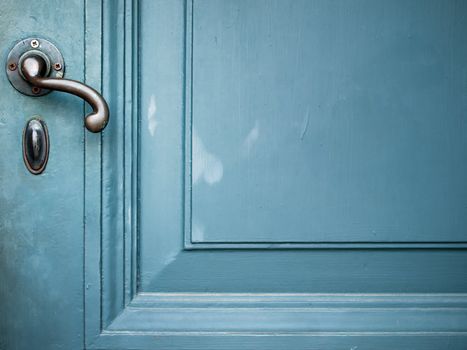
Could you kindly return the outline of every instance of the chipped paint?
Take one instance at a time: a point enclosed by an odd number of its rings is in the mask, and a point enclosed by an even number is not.
[[[220,181],[223,176],[223,165],[220,159],[215,155],[209,151],[207,149],[195,129],[193,130],[192,149],[192,160],[193,164],[192,169],[192,179],[193,185],[203,181],[210,185],[212,185]]]
[[[244,141],[242,146],[244,154],[249,155],[250,152],[254,144],[255,144],[259,137],[259,122],[257,119],[254,126],[250,131],[246,137]]]
[[[205,226],[198,222],[194,222],[192,228],[192,240],[195,242],[202,242],[206,239],[204,239],[205,235]]]
[[[148,108],[147,114],[148,130],[152,137],[154,135],[158,125],[158,121],[156,119],[156,113],[157,109],[155,97],[154,95],[151,95]]]

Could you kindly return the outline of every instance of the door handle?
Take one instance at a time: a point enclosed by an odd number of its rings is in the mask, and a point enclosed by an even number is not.
[[[90,104],[93,111],[85,117],[85,125],[88,130],[94,133],[101,132],[107,124],[109,119],[109,109],[107,103],[100,93],[84,83],[74,80],[63,78],[64,68],[64,63],[62,55],[55,45],[46,39],[28,38],[20,41],[15,45],[8,55],[6,72],[9,80],[13,87],[23,94],[31,96],[41,96],[53,90],[65,92],[80,97]]]
[[[85,117],[85,125],[88,130],[95,133],[100,132],[104,129],[108,122],[109,118],[109,111],[107,103],[101,95],[94,89],[87,85],[77,81],[68,79],[44,77],[46,70],[46,63],[43,57],[36,55],[32,55],[22,60],[20,68],[24,79],[36,87],[60,91],[72,94],[80,97],[91,105],[93,112],[89,114]]]

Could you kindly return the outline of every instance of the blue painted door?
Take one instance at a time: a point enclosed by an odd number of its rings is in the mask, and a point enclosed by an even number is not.
[[[0,15],[0,53],[1,60],[0,89],[0,141],[3,154],[0,158],[0,349],[81,349],[84,338],[82,329],[83,321],[83,196],[84,192],[83,171],[84,167],[83,150],[84,131],[83,126],[83,104],[81,100],[65,94],[55,93],[35,98],[20,94],[10,85],[6,74],[8,53],[19,40],[32,36],[51,39],[59,48],[66,59],[66,76],[83,82],[85,62],[83,21],[85,10],[81,1],[51,1],[39,3],[27,1],[2,1]],[[22,154],[22,133],[27,121],[35,116],[44,120],[49,130],[51,151],[46,169],[42,175],[34,176],[25,167]]]
[[[83,101],[57,92],[41,98],[26,97],[13,90],[4,76],[0,82],[4,97],[0,109],[0,130],[5,152],[1,158],[0,313],[0,349],[450,349],[467,348],[467,98],[467,5],[464,1],[184,0],[102,1],[53,2],[39,13],[18,1],[9,3],[9,21],[1,25],[3,58],[17,39],[33,35],[49,38],[60,47],[67,63],[67,77],[83,80],[102,91],[110,106],[111,122],[100,136],[82,130]],[[39,114],[49,126],[51,151],[46,171],[37,177],[26,172],[21,156],[21,132],[27,118]],[[65,22],[55,14],[68,15]]]

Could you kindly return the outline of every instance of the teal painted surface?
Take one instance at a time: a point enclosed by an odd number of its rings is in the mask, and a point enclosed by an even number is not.
[[[0,265],[0,349],[354,349],[464,349],[467,345],[467,253],[462,245],[465,219],[459,212],[463,199],[463,162],[452,172],[453,162],[464,155],[462,113],[465,109],[465,70],[459,63],[465,51],[464,2],[437,2],[295,1],[104,1],[53,3],[55,14],[73,13],[67,21],[51,19],[51,10],[19,17],[20,2],[12,5],[2,37],[2,56],[19,36],[34,34],[38,27],[64,51],[68,76],[82,80],[104,92],[113,118],[102,136],[84,133],[82,125],[83,102],[57,93],[42,99],[25,98],[12,90],[3,76],[0,83],[6,95],[0,107],[0,136],[8,151],[1,160]],[[309,205],[307,191],[348,191],[347,206],[363,196],[345,186],[361,180],[349,169],[341,185],[338,172],[349,167],[351,154],[355,163],[383,179],[369,178],[361,187],[380,199],[387,211],[358,202],[355,210],[339,217],[339,201],[328,197],[329,212],[321,212],[323,229],[333,227],[367,209],[373,213],[359,233],[366,243],[353,244],[348,230],[336,229],[329,245],[319,243],[320,230],[301,230],[315,220],[316,211],[293,223],[293,213],[276,214],[279,196],[300,185],[304,193],[292,192],[291,209]],[[21,128],[29,114],[45,114],[51,136],[51,158],[44,176],[34,177],[23,168],[20,149]],[[371,50],[382,49],[389,40],[407,55],[402,65],[408,75],[398,75],[397,65],[388,64],[383,83],[369,73],[359,92],[352,77],[343,73]],[[395,157],[386,170],[407,171],[400,184],[415,199],[427,185],[426,199],[440,199],[439,191],[445,190],[442,203],[415,201],[395,228],[387,226],[388,212],[407,202],[382,190],[383,182],[393,190],[397,183],[378,168],[371,168],[378,152]],[[307,187],[306,177],[319,170],[308,166],[307,152],[324,165],[329,160],[313,148],[316,138],[334,145],[333,173],[325,174],[335,188]],[[329,118],[321,124],[310,106],[308,125],[305,118],[307,100],[339,100],[338,108],[321,112]],[[440,46],[432,51],[429,46],[406,47],[408,40],[396,41],[403,33],[417,33]],[[427,112],[417,132],[413,123],[407,124],[403,134],[397,135],[405,111]],[[257,230],[270,224],[246,218],[243,211],[256,210],[263,202],[272,224],[269,230]],[[281,173],[266,172],[268,151],[274,163],[289,162],[296,173],[287,168]],[[195,129],[205,152],[191,170],[191,150],[195,148]],[[374,99],[375,120],[366,113],[358,114],[366,97]],[[329,70],[298,69],[305,60],[315,59]],[[222,160],[222,178],[214,173],[198,169],[217,161]],[[392,97],[406,103],[394,106],[378,94],[389,86]],[[202,234],[193,235],[192,215],[206,225]],[[422,60],[423,54],[444,49],[438,61]],[[414,183],[416,164],[427,171],[420,183]],[[309,51],[307,38],[314,38],[325,50]],[[450,150],[452,156],[430,168],[429,162]],[[309,97],[302,88],[314,83],[314,76],[321,83]],[[395,137],[407,150],[383,148]],[[248,158],[236,148],[255,128],[259,126],[245,144]],[[350,106],[353,115],[339,124],[342,109]],[[431,214],[437,204],[441,210],[421,221],[410,214]],[[326,49],[351,55],[327,59]],[[292,29],[302,31],[298,40],[286,40]],[[442,107],[449,111],[441,123],[435,118]],[[366,33],[376,40],[370,49],[364,45]],[[412,78],[412,73],[425,82],[418,91]],[[296,70],[288,79],[282,61]],[[255,78],[265,79],[267,88],[255,87]],[[255,188],[244,172],[261,179]],[[365,147],[375,141],[382,147],[371,152]],[[448,226],[437,236],[437,227],[444,219]],[[401,157],[406,168],[396,170],[397,156]],[[367,156],[369,165],[358,160],[357,151]],[[242,76],[239,64],[246,64],[250,74]],[[288,184],[278,180],[292,176],[299,180]],[[362,67],[377,74],[379,65]],[[301,123],[289,125],[281,114]],[[329,131],[323,134],[314,129],[318,124]],[[445,183],[435,183],[445,169]],[[400,91],[395,88],[399,79],[406,83]],[[219,77],[231,84],[217,86]],[[195,166],[199,178],[192,187]],[[277,193],[265,193],[275,183]],[[335,23],[340,17],[349,29]],[[392,124],[386,126],[384,117],[392,117]],[[244,35],[238,42],[228,35]],[[355,43],[341,39],[355,35]],[[255,56],[266,66],[254,65]],[[440,85],[429,85],[438,76]],[[417,140],[426,148],[414,147]],[[299,63],[290,64],[294,54]],[[228,176],[237,176],[229,185]],[[450,134],[450,144],[442,142]],[[285,44],[290,50],[277,50]],[[368,229],[377,226],[376,235]],[[395,233],[400,239],[387,239]],[[456,183],[458,192],[450,192]]]
[[[78,98],[56,92],[40,98],[33,98],[22,95],[10,86],[4,71],[5,60],[10,49],[18,40],[32,36],[46,37],[59,47],[66,61],[66,76],[83,81],[84,53],[84,36],[83,25],[84,7],[82,1],[56,1],[52,0],[33,7],[30,1],[3,1],[0,17],[0,52],[1,62],[0,85],[0,138],[2,146],[2,155],[0,159],[0,350],[52,349],[82,349],[84,340],[83,327],[83,185],[83,102]],[[47,168],[41,176],[35,176],[27,171],[22,160],[21,139],[22,130],[27,120],[37,114],[47,123],[50,136],[50,154]]]
[[[240,185],[249,182],[248,178],[239,176],[223,191],[228,195],[238,194],[238,198],[229,203],[214,200],[219,187],[228,175],[225,170],[222,179],[210,186],[202,179],[192,187],[190,179],[190,166],[192,159],[189,144],[192,139],[190,106],[196,100],[190,101],[192,91],[195,96],[201,96],[204,92],[196,92],[191,87],[189,42],[192,35],[196,38],[196,32],[203,37],[203,30],[209,33],[214,30],[206,24],[196,29],[196,0],[192,9],[189,1],[187,9],[183,2],[142,2],[140,48],[141,66],[152,66],[151,71],[145,71],[141,78],[141,204],[139,287],[146,292],[275,292],[356,293],[373,292],[407,293],[416,292],[464,292],[467,284],[464,277],[467,266],[465,250],[442,250],[372,249],[372,242],[379,242],[381,237],[371,234],[367,237],[369,242],[366,246],[350,244],[343,246],[347,250],[293,250],[297,248],[309,247],[302,244],[278,244],[274,241],[260,244],[241,245],[237,238],[247,234],[242,230],[248,218],[232,208],[240,203],[247,207],[253,202],[257,204],[260,199],[252,195],[250,202],[241,196],[247,191]],[[213,93],[216,98],[206,102],[205,113],[197,116],[193,111],[193,128],[201,124],[208,138],[213,140],[226,139],[222,146],[212,149],[210,153],[219,150],[231,155],[222,157],[223,161],[234,162],[239,153],[234,153],[226,140],[237,137],[240,142],[248,133],[239,132],[242,127],[248,132],[253,125],[257,115],[251,114],[242,115],[238,125],[223,129],[219,127],[212,133],[208,131],[229,122],[229,118],[211,112],[208,107],[217,105],[216,99],[220,98],[231,105],[238,102],[228,100],[230,88],[212,89],[210,85],[202,86],[204,81],[211,82],[216,79],[216,74],[205,74],[197,78],[201,82],[196,83],[196,73],[192,84]],[[431,28],[427,28],[427,34],[423,30],[437,15],[431,6],[425,6],[421,14],[413,14],[417,3],[397,4],[411,13],[414,19],[422,17],[427,21],[410,22],[412,17],[405,15],[400,18],[394,18],[396,10],[391,4],[364,6],[368,3],[356,2],[354,6],[367,11],[372,10],[382,21],[371,20],[374,27],[388,27],[391,20],[396,22],[405,21],[407,27],[411,23],[423,35],[437,38],[446,34],[433,33]],[[220,226],[224,225],[223,219],[230,223],[230,241],[223,244],[205,243],[200,246],[189,239],[195,225],[190,216],[190,210],[207,212],[212,209],[217,215],[206,216],[206,220]],[[392,244],[381,244],[376,247],[441,247],[436,244],[429,245],[425,242],[454,240],[454,233],[461,241],[464,230],[459,226],[457,231],[442,230],[436,238],[424,236],[425,231],[401,230],[396,232],[402,241],[420,240],[418,245],[399,246]],[[443,6],[439,5],[439,18],[447,25],[444,32],[452,33],[454,38],[459,38],[460,33],[454,34],[451,27],[460,26],[458,22],[448,26],[448,13],[455,18],[462,15],[463,2],[451,2]],[[258,186],[264,188],[270,184],[270,178],[277,179],[276,167],[268,168],[245,162],[237,162],[236,173],[248,170],[248,164],[262,171],[262,177],[256,177]],[[232,6],[239,6],[243,2],[199,2],[200,6],[208,6],[212,12],[202,11],[202,16],[213,17],[216,10],[222,18],[229,15]],[[213,61],[211,53],[220,45],[218,37],[217,46],[214,39],[207,44],[204,51],[193,49],[193,56],[197,58],[198,65]],[[322,15],[327,14],[329,22],[335,18],[325,11],[326,6],[337,6],[338,2],[296,2],[306,9],[307,4],[314,3]],[[345,77],[345,57],[338,56],[331,64],[322,58],[323,63],[336,67],[337,75]],[[370,121],[364,130],[358,132],[364,136],[374,130],[381,131],[381,126],[370,118],[373,114],[368,112],[362,116]],[[231,65],[217,58],[217,70],[232,79],[241,75],[231,73]],[[308,229],[311,218],[306,215],[296,223],[303,225],[303,231],[284,230],[280,234],[298,235]],[[392,152],[400,137],[393,142],[387,136],[379,151]],[[355,44],[359,48],[373,50],[363,45],[364,33],[373,38],[373,33],[361,24],[360,41]],[[414,196],[412,209],[441,203],[428,203]],[[427,120],[428,125],[421,125],[428,133],[430,124],[435,134],[438,130],[432,123],[442,123],[431,114],[433,120]],[[349,11],[352,26],[358,27],[359,11]],[[399,151],[391,155],[400,155],[402,164],[414,169],[408,162],[409,155]],[[406,61],[411,68],[420,59],[418,54],[408,55]],[[270,221],[282,225],[283,216],[271,211]],[[414,224],[424,225],[440,217],[424,216],[420,223],[414,220]],[[399,91],[389,85],[388,90],[395,100],[401,98]],[[464,199],[461,194],[463,185],[459,184],[460,192],[454,195],[454,202],[461,203]],[[262,156],[268,157],[267,146],[275,143],[272,137],[264,145]],[[401,35],[402,29],[394,34],[387,33],[393,44]],[[407,127],[418,137],[411,125],[400,129],[408,143]],[[288,207],[300,209],[295,200],[287,197]],[[309,191],[313,183],[301,181],[303,192]],[[277,129],[277,140],[285,142],[282,132],[286,126]],[[448,123],[444,131],[448,133],[461,132]],[[378,109],[386,116],[394,118],[394,110]],[[427,171],[426,177],[433,181],[439,164],[435,163],[434,174]],[[408,89],[421,99],[415,87],[402,85],[401,89]],[[327,166],[336,168],[342,165],[330,159]],[[455,85],[462,83],[450,75],[446,79]],[[323,34],[328,38],[334,30],[328,26]],[[457,118],[461,122],[463,115],[457,112],[448,118]],[[338,225],[343,217],[336,215],[332,225]],[[246,43],[237,45],[237,50],[244,53]],[[344,111],[335,110],[336,117],[345,117]],[[461,225],[461,221],[446,221],[447,225]],[[189,25],[190,14],[193,14],[193,34]],[[391,209],[394,202],[381,201],[381,206],[388,205]],[[452,151],[459,155],[466,150],[459,147]],[[269,122],[274,123],[280,116],[272,114]],[[330,139],[334,137],[330,128],[324,135]],[[267,87],[270,94],[274,93],[274,86],[270,83]],[[374,50],[383,47],[383,43],[376,41]],[[363,224],[374,222],[370,214]],[[427,170],[429,155],[423,149],[419,151],[428,156],[425,166]],[[466,99],[457,95],[461,107]],[[399,73],[392,80],[393,85],[401,77]],[[458,172],[449,172],[450,177],[457,178]],[[386,176],[380,168],[375,168],[376,173]],[[270,187],[271,196],[275,196],[276,188]],[[190,204],[190,192],[193,188],[194,199]],[[368,204],[358,202],[361,211]],[[290,25],[306,27],[307,22]],[[295,16],[301,16],[301,12],[293,8]],[[358,91],[357,87],[349,86],[350,92]],[[425,89],[430,94],[439,87]],[[257,89],[255,97],[266,93]],[[252,222],[252,228],[260,227],[260,223]],[[284,180],[284,186],[297,186]],[[243,21],[246,16],[235,17],[237,21]],[[444,207],[440,213],[450,216]],[[458,51],[462,54],[465,50],[464,44]],[[298,134],[294,134],[293,142],[298,141]],[[434,186],[444,186],[445,182],[438,184],[433,182]],[[366,77],[371,80],[372,74],[366,72]],[[337,132],[344,133],[344,128],[337,128]],[[356,64],[354,59],[349,67],[353,68]],[[263,126],[272,131],[266,121]],[[348,181],[340,186],[345,190],[345,183],[351,187]],[[392,164],[397,164],[398,160],[393,157]],[[394,101],[394,108],[404,108],[399,106]],[[391,129],[390,135],[395,135],[395,129]],[[273,42],[272,38],[266,37],[269,43]],[[340,84],[335,89],[342,92]],[[344,166],[341,171],[348,176]],[[384,122],[377,114],[377,121]],[[352,125],[347,122],[344,126],[348,128]],[[399,47],[399,56],[404,51]],[[389,84],[386,79],[380,84]],[[205,151],[210,147],[205,142]],[[239,26],[243,30],[251,27]],[[304,66],[311,70],[315,66]],[[337,33],[344,35],[341,28]],[[297,164],[304,169],[307,165]],[[296,53],[287,51],[284,55]],[[453,104],[453,110],[460,107]],[[402,165],[398,171],[405,171]],[[465,210],[458,206],[457,211]],[[392,103],[388,97],[387,105]],[[382,12],[387,6],[389,11]],[[370,94],[369,101],[375,96]],[[222,3],[227,7],[223,11]],[[424,103],[433,103],[429,99]],[[252,47],[250,53],[257,49]],[[372,84],[377,87],[375,79]],[[282,5],[285,11],[288,6]],[[336,63],[341,62],[342,68]],[[360,142],[361,137],[354,142]]]
[[[149,333],[133,340],[143,349],[153,341],[164,349],[178,346],[216,348],[271,347],[276,339],[279,349],[286,344],[299,348],[364,346],[329,338],[323,344],[311,330],[307,338],[264,338],[256,342],[245,336],[248,320],[215,300],[194,313],[201,318],[172,331],[187,338],[164,338],[163,327],[147,328],[147,323],[168,321],[154,311],[159,307],[173,307],[181,319],[186,303],[158,303],[162,293],[189,293],[184,297],[199,300],[199,293],[213,293],[220,298],[249,292],[260,298],[266,293],[406,293],[464,293],[466,289],[467,254],[460,243],[465,241],[465,199],[463,187],[465,149],[464,113],[466,103],[465,66],[464,2],[448,2],[212,1],[141,1],[139,54],[142,67],[152,67],[140,75],[140,221],[137,270],[139,291],[147,293],[148,302],[128,307],[109,327],[112,335],[99,339],[104,344],[118,343],[118,332],[143,330]],[[232,330],[225,342],[209,337],[194,338],[193,323],[214,337],[217,317],[236,321],[245,328]],[[382,315],[389,323],[380,326],[393,335],[392,346],[420,348],[428,346],[421,336],[413,344],[408,332],[399,339],[391,321],[403,316],[396,312]],[[367,347],[389,348],[381,333],[375,333],[379,340],[364,338]],[[334,319],[336,328],[349,335],[348,321],[338,317]],[[435,335],[426,318],[414,322]],[[373,308],[367,324],[378,321]],[[220,308],[220,315],[211,315],[210,308]],[[464,340],[451,346],[461,348]],[[307,321],[312,330],[316,321]],[[462,319],[448,324],[461,325]],[[316,312],[305,308],[297,312]]]
[[[192,54],[187,59],[187,74],[191,76],[191,107],[186,118],[191,120],[192,242],[417,242],[466,241],[467,211],[467,188],[464,184],[467,173],[467,66],[466,23],[467,3],[460,1],[313,1],[305,0],[211,1],[195,1],[186,23],[192,30],[187,39],[187,48]]]

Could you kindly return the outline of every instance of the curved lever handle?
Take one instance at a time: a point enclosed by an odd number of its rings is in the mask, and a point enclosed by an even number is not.
[[[94,111],[85,117],[85,125],[88,130],[94,133],[102,131],[108,123],[109,117],[109,111],[107,103],[101,95],[94,89],[78,81],[66,79],[44,77],[46,69],[46,63],[44,59],[38,55],[31,55],[23,60],[20,68],[24,79],[33,85],[41,88],[60,91],[72,94],[81,97],[91,105]]]

